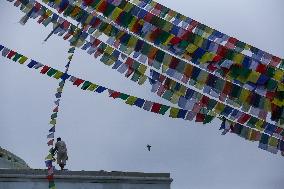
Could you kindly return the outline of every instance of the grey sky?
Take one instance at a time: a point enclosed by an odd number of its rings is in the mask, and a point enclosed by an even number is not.
[[[156,115],[108,98],[106,94],[100,95],[89,92],[85,92],[67,83],[65,87],[60,107],[56,136],[60,136],[68,143],[69,157],[67,168],[73,170],[108,170],[151,172],[170,172],[173,180],[172,189],[240,188],[245,189],[282,189],[284,184],[284,158],[279,155],[274,155],[257,148],[257,143],[249,142],[233,134],[222,136],[218,130],[221,121],[215,120],[212,124],[206,125]],[[4,147],[20,156],[33,168],[44,168],[43,160],[48,149],[46,143],[46,136],[50,127],[48,123],[53,107],[54,95],[59,82],[20,65],[1,57],[0,62],[0,146]],[[187,0],[159,0],[157,1],[167,6],[216,29],[278,56],[284,57],[284,37],[283,10],[284,4],[283,0],[240,0],[236,1],[220,0],[201,0],[197,1]],[[33,20],[29,20],[25,27],[17,23],[23,15],[18,8],[13,7],[11,3],[0,0],[0,43],[42,63],[63,71],[67,60],[68,43],[57,36],[52,36],[45,44],[41,43],[51,30],[50,26],[46,28]],[[100,63],[84,51],[76,50],[70,69],[70,73],[81,78],[130,94],[161,103],[170,104],[151,93],[149,85],[139,86],[135,83],[125,78],[119,73]],[[148,143],[152,145],[152,151],[148,152],[145,147]]]

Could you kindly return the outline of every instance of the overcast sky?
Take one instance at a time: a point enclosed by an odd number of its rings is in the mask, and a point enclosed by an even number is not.
[[[284,183],[284,158],[280,155],[274,155],[257,148],[258,143],[252,143],[232,134],[221,136],[218,129],[221,121],[217,120],[207,125],[161,116],[126,105],[120,101],[113,100],[104,95],[86,92],[74,87],[68,82],[65,87],[61,102],[56,133],[56,137],[61,136],[68,146],[69,160],[66,168],[73,170],[137,171],[142,172],[170,172],[173,179],[172,188],[177,189],[216,189],[283,189]],[[53,108],[58,81],[42,75],[35,71],[0,57],[0,145],[21,157],[33,168],[44,168],[44,158],[47,152],[46,136],[50,127],[48,123]],[[157,1],[203,23],[216,29],[278,56],[284,58],[284,21],[284,0],[201,0],[197,1],[189,0],[159,0]],[[68,43],[58,36],[53,36],[43,45],[43,40],[51,30],[50,26],[46,28],[32,19],[24,26],[17,23],[23,15],[20,10],[5,0],[0,0],[0,43],[42,63],[63,71],[67,60]],[[116,90],[154,101],[167,104],[169,103],[151,93],[149,84],[141,86],[125,78],[119,73],[102,64],[82,50],[77,50],[70,67],[70,74]],[[148,152],[146,148],[147,143],[152,145],[152,151]]]

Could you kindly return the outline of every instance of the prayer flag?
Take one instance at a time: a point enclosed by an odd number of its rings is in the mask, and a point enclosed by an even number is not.
[[[49,128],[49,132],[55,132],[55,126],[51,126],[53,127],[50,129]]]
[[[47,138],[54,138],[54,132],[49,134],[48,133]]]
[[[47,142],[48,146],[53,146],[54,139],[52,139]]]

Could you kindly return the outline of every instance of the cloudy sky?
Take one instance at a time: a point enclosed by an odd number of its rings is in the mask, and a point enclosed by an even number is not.
[[[252,143],[232,134],[221,136],[218,130],[221,121],[216,120],[208,125],[197,124],[193,122],[173,119],[144,111],[109,98],[105,95],[100,95],[74,88],[70,83],[66,83],[61,103],[56,133],[56,137],[61,136],[67,143],[69,154],[68,169],[73,170],[137,171],[142,172],[170,172],[173,179],[172,188],[177,189],[233,188],[254,189],[282,189],[284,184],[284,158],[279,155],[274,155],[257,148],[258,143]],[[58,82],[25,67],[0,57],[0,145],[21,157],[33,168],[44,168],[44,158],[48,149],[46,143],[46,136],[50,127],[48,123],[53,107],[54,94],[58,86]],[[284,57],[284,30],[283,13],[284,2],[280,0],[214,0],[201,0],[197,1],[189,0],[159,0],[157,1],[203,23],[280,57]],[[23,15],[19,9],[4,0],[0,0],[0,43],[42,63],[63,71],[67,60],[68,43],[57,36],[52,36],[46,43],[42,42],[51,30],[50,26],[46,28],[33,20],[29,20],[25,27],[17,23]],[[81,50],[76,50],[70,69],[70,74],[116,90],[161,103],[169,104],[151,93],[149,85],[139,86],[135,82],[130,81]],[[147,143],[152,145],[152,151],[148,152],[146,148]]]

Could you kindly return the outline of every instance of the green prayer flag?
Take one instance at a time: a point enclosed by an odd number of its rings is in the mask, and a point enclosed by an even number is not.
[[[275,69],[272,67],[268,67],[267,72],[266,70],[266,75],[269,77],[273,77],[275,74]]]
[[[130,96],[128,94],[120,93],[119,97],[117,97],[123,100],[125,100]]]
[[[251,117],[247,123],[248,126],[252,128],[255,128],[255,124],[257,123],[258,119],[254,117]]]
[[[104,16],[109,17],[115,8],[115,6],[113,4],[109,3],[108,4],[108,5],[106,9],[103,13]]]
[[[213,109],[217,103],[217,101],[213,99],[210,99],[207,106],[208,109]]]
[[[166,90],[163,95],[162,98],[163,98],[170,101],[172,96],[173,96],[173,92],[170,90]]]
[[[170,107],[165,105],[161,105],[161,107],[159,111],[159,114],[165,115],[165,114],[168,110]]]
[[[208,115],[206,115],[204,120],[203,123],[204,124],[210,123],[214,118],[214,116]]]
[[[137,82],[139,79],[141,75],[137,70],[135,70],[133,75],[132,76],[131,80],[135,82]]]
[[[277,82],[273,79],[270,78],[267,83],[267,89],[272,91],[276,89],[277,85]]]
[[[52,68],[51,67],[47,73],[48,76],[50,77],[54,75],[54,74],[58,71]]]
[[[16,62],[17,61],[22,57],[22,55],[17,53],[16,53],[12,60]]]
[[[154,59],[153,64],[152,66],[158,70],[161,68],[161,62],[159,62],[155,60]]]
[[[92,83],[88,81],[85,81],[82,86],[81,89],[86,90]]]
[[[159,62],[163,62],[164,57],[165,53],[164,51],[160,50],[158,50],[155,57],[155,60]]]

